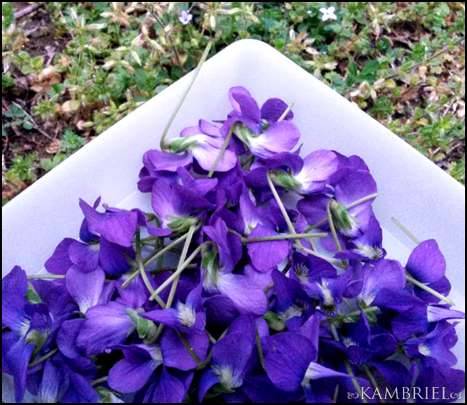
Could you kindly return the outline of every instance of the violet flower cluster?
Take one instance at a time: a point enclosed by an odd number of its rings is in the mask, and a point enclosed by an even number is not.
[[[299,132],[287,103],[273,97],[260,106],[245,88],[235,87],[228,92],[232,110],[223,121],[210,122],[202,119],[167,142],[165,150],[148,150],[144,155],[137,188],[151,198],[153,212],[113,208],[101,203],[78,202],[84,215],[78,239],[64,238],[44,265],[48,273],[30,277],[17,266],[2,280],[2,363],[4,396],[15,402],[196,402],[213,398],[227,402],[362,402],[355,396],[361,389],[375,393],[399,387],[443,387],[450,398],[464,389],[464,372],[454,368],[457,359],[451,351],[457,340],[454,320],[465,316],[443,300],[450,290],[445,260],[435,240],[426,240],[416,246],[405,264],[386,257],[381,228],[371,205],[377,195],[377,185],[364,161],[356,155],[348,157],[332,150],[317,150],[300,157]]]

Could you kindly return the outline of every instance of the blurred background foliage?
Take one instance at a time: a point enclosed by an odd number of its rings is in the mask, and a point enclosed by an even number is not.
[[[324,3],[316,2],[266,3],[228,2],[205,3],[143,2],[78,2],[22,3],[2,2],[2,199],[4,203],[100,133],[193,68],[210,38],[215,38],[215,52],[241,38],[255,38],[267,42],[339,92],[423,153],[461,182],[465,182],[464,85],[464,26],[465,10],[463,2]]]

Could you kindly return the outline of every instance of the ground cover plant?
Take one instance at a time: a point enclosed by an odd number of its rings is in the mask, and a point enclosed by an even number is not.
[[[136,107],[194,68],[209,40],[214,39],[212,54],[240,38],[257,38],[269,43],[352,101],[430,158],[462,183],[464,178],[464,6],[461,2],[340,3],[247,3],[243,2],[141,3],[76,2],[26,3],[2,2],[2,199],[4,203]]]

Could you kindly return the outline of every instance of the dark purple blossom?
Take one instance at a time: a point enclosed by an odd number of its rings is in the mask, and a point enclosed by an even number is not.
[[[84,215],[78,239],[64,237],[45,264],[48,273],[30,276],[17,266],[2,281],[2,362],[4,402],[77,403],[103,402],[172,403],[187,401],[336,403],[357,402],[357,386],[371,394],[406,387],[442,387],[451,400],[464,388],[464,372],[455,368],[456,323],[465,316],[443,296],[450,291],[445,259],[435,239],[418,243],[404,267],[397,260],[387,259],[382,230],[372,206],[378,189],[367,165],[359,156],[347,157],[334,150],[314,150],[302,158],[298,131],[288,104],[277,98],[269,98],[261,107],[244,87],[233,87],[228,94],[233,109],[223,121],[202,120],[184,129],[179,136],[164,142],[162,151],[151,149],[145,153],[137,187],[152,205],[152,212],[112,208],[96,200],[93,205],[79,200]],[[182,23],[190,23],[190,14],[185,13]]]

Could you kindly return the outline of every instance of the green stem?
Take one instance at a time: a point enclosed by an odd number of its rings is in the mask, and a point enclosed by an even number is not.
[[[288,227],[290,233],[297,234],[294,226],[278,193],[271,178],[270,174],[268,171],[267,176],[268,185],[272,193],[275,200],[278,205],[282,215]],[[310,255],[316,256],[329,262],[332,264],[336,264],[340,265],[341,261],[336,259],[328,258],[318,253],[304,247],[300,240],[297,240],[295,243],[296,246],[304,252]]]
[[[357,200],[346,206],[346,209],[350,209],[367,202],[376,199],[378,195],[378,193],[374,193],[369,195],[368,195],[361,198]]]
[[[194,233],[199,227],[192,225],[189,230],[181,253],[177,267],[175,271],[179,271],[185,260],[188,252],[189,247],[191,243],[192,239]],[[178,283],[180,276],[177,276],[174,280],[171,287],[167,301],[163,308],[170,308],[172,305],[178,285]],[[160,324],[152,341],[156,341],[162,332],[164,325]],[[158,297],[154,290],[151,296]]]
[[[455,305],[455,304],[452,300],[447,297],[444,296],[437,291],[433,289],[425,284],[412,277],[409,273],[406,272],[406,277],[407,281],[408,281],[416,286],[421,289],[429,293],[439,299],[451,305]]]
[[[198,366],[200,366],[202,363],[201,359],[199,357],[196,353],[193,348],[188,341],[179,331],[175,331],[182,342],[182,343],[193,359],[197,365]]]
[[[243,243],[253,243],[265,241],[271,241],[295,239],[319,238],[325,237],[329,234],[323,232],[321,233],[308,233],[286,234],[275,235],[260,237],[242,238]]]
[[[353,372],[352,368],[350,364],[347,360],[344,360],[344,364],[346,368],[347,373],[351,376],[352,383],[357,393],[359,393],[361,392],[361,388],[358,383]],[[368,403],[366,399],[363,397],[361,398],[360,398],[362,403]]]
[[[29,276],[27,278],[32,280],[37,279],[61,279],[65,278],[65,275],[57,274],[35,274],[31,275],[27,275]]]
[[[150,294],[150,295],[154,295],[154,289],[148,277],[142,260],[141,253],[141,243],[139,230],[136,235],[136,260],[139,272],[140,275],[146,287]],[[164,308],[165,304],[163,300],[157,295],[155,295],[155,299],[160,306]]]
[[[281,115],[277,121],[279,122],[283,120],[284,120],[287,115],[291,110],[293,107],[295,103],[293,102],[291,103],[290,103]]]
[[[344,208],[349,209],[350,209],[355,207],[366,202],[373,200],[377,197],[378,193],[374,193],[369,195],[368,195],[351,203]],[[326,216],[319,221],[315,224],[310,226],[309,229],[315,228],[319,227],[323,225],[328,221],[328,217]]]
[[[160,147],[163,151],[167,147],[166,142],[167,135],[170,128],[175,118],[187,97],[199,74],[202,66],[206,60],[208,56],[210,50],[213,44],[213,40],[210,40],[207,45],[197,66],[193,74],[190,82],[187,88],[183,94],[176,107],[172,113],[163,131],[160,142]]]
[[[296,234],[295,228],[277,191],[272,180],[269,171],[267,174],[267,179],[268,185],[272,193],[275,200],[278,205],[282,215],[288,227],[290,233],[295,234]]]
[[[208,177],[212,177],[219,163],[224,155],[225,151],[227,148],[231,140],[233,134],[233,130],[234,126],[232,125],[230,129],[218,154],[213,164],[213,165],[208,174]]]
[[[344,363],[347,373],[351,378],[353,386],[357,393],[361,392],[361,387],[359,386],[354,374],[351,366],[349,362],[345,358]],[[334,324],[330,324],[331,333],[332,333],[334,339],[338,342],[340,341],[339,335],[336,328]],[[367,403],[366,399],[365,398],[361,398],[362,403]]]
[[[32,368],[43,362],[47,360],[57,353],[58,351],[59,350],[55,348],[47,353],[41,357],[30,363],[28,367],[31,368]]]
[[[339,392],[340,386],[338,385],[336,385],[333,396],[333,403],[337,403],[337,400]]]
[[[193,224],[189,229],[187,237],[180,256],[176,271],[179,271],[185,260],[187,256],[190,245],[194,234],[198,227]],[[173,302],[178,283],[180,277],[176,277],[171,287],[167,301],[166,308],[170,308]]]
[[[327,205],[327,217],[332,236],[334,240],[336,247],[337,251],[340,252],[342,251],[342,246],[339,239],[335,226],[332,215],[331,209],[331,205],[333,201],[334,200],[330,199]]]
[[[169,251],[173,248],[177,246],[187,238],[188,232],[173,241],[160,250],[156,252],[152,255],[148,257],[143,261],[143,265],[146,266],[152,262],[156,260],[164,254]],[[138,276],[140,270],[136,270],[126,279],[122,285],[122,289],[123,288],[127,287],[134,278]]]
[[[203,244],[199,246],[198,246],[186,260],[180,268],[178,269],[170,276],[156,289],[154,294],[159,294],[175,280],[188,266],[195,258],[199,253],[203,247],[205,245]],[[150,300],[154,299],[151,295]]]
[[[341,260],[326,256],[321,254],[316,251],[309,249],[305,247],[301,246],[301,250],[309,255],[322,259],[340,268],[344,268],[346,267],[343,261]]]
[[[429,293],[439,299],[451,305],[455,305],[455,303],[451,300],[425,284],[419,281],[412,276],[406,272],[406,280],[413,284],[419,288]],[[391,217],[392,221],[417,245],[420,243],[419,239],[415,237],[415,235],[405,226],[398,220],[394,217]]]
[[[102,383],[107,381],[108,380],[108,376],[104,376],[104,377],[99,378],[92,381],[91,384],[93,386],[98,385]]]
[[[352,317],[357,316],[361,314],[361,312],[368,313],[375,312],[379,310],[379,308],[375,306],[372,306],[370,307],[358,310],[356,310],[344,315],[344,317]]]
[[[381,392],[379,388],[378,384],[373,374],[367,365],[363,365],[363,369],[366,375],[376,391]],[[385,403],[382,398],[378,401],[381,403]]]
[[[261,343],[261,340],[257,329],[256,332],[256,343],[258,354],[260,364],[264,371],[265,369],[264,355]]]
[[[420,242],[410,230],[397,219],[395,217],[391,217],[391,219],[406,235],[414,244],[418,245]]]

